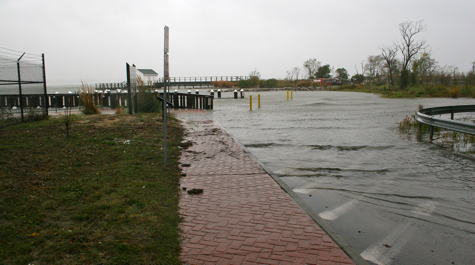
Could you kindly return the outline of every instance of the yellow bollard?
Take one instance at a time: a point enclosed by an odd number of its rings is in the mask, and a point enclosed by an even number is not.
[[[291,99],[293,99],[293,90],[291,90]]]
[[[287,89],[287,100],[289,100],[289,91]]]
[[[258,108],[260,108],[260,94],[258,94]]]
[[[252,110],[252,95],[249,96],[250,100],[250,110]]]

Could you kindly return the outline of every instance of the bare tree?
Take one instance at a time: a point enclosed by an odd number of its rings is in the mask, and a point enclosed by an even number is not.
[[[385,67],[387,68],[388,74],[388,78],[390,83],[394,88],[393,69],[396,64],[396,60],[395,58],[397,54],[398,50],[397,46],[393,45],[395,46],[386,46],[380,47],[381,51],[381,55],[382,57],[385,61]]]
[[[368,80],[372,83],[380,83],[380,78],[383,71],[383,59],[381,55],[369,55],[367,59],[367,63],[365,66],[365,70],[369,73],[367,74]]]
[[[292,74],[294,80],[298,81],[300,76],[301,70],[298,66],[296,67],[295,67],[291,70]]]
[[[286,71],[286,79],[292,81],[292,72],[290,71]]]
[[[366,70],[367,69],[365,64],[364,61],[361,61],[361,72],[362,70],[361,75],[364,76],[365,76]],[[360,74],[357,67],[356,66],[355,64],[355,69],[358,76]]]
[[[310,79],[314,78],[314,76],[316,72],[321,65],[321,63],[315,59],[309,59],[303,63],[303,70],[307,71],[306,72],[307,78]]]
[[[410,65],[413,59],[420,51],[426,47],[424,39],[419,42],[415,40],[415,35],[426,30],[427,26],[422,19],[416,22],[412,21],[404,21],[399,24],[399,29],[402,38],[400,42],[396,44],[398,48],[401,52],[403,57],[402,63],[401,80],[401,88],[406,88],[409,77],[409,71]]]
[[[298,81],[301,73],[301,68],[297,67],[295,67],[290,70],[291,71],[286,71],[286,78],[291,81]]]

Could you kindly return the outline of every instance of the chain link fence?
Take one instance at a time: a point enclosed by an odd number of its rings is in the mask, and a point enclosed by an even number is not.
[[[44,58],[44,54],[38,55],[23,53],[0,47],[0,120],[13,119],[20,119],[24,121],[42,119],[48,116],[48,108],[49,104],[47,94],[45,75]]]

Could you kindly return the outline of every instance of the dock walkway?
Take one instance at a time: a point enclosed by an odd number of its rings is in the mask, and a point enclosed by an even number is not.
[[[184,264],[355,264],[336,242],[296,203],[294,199],[235,142],[233,138],[212,121],[195,121],[189,123],[186,139],[193,145],[183,150],[181,160],[182,168],[185,175],[181,180],[180,214],[184,219],[181,225],[182,233],[182,260]],[[204,189],[201,194],[189,194],[190,189]]]

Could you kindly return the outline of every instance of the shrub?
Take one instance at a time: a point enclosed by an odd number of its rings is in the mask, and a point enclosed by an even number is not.
[[[448,92],[450,96],[450,97],[454,98],[458,98],[459,94],[459,90],[460,90],[458,86],[453,88],[448,88]]]
[[[308,81],[300,81],[296,83],[296,86],[299,87],[308,87],[312,86],[312,82]]]
[[[287,79],[285,80],[279,80],[277,86],[278,87],[290,87],[294,85],[292,81],[291,80],[287,80]]]
[[[263,85],[268,88],[273,88],[277,87],[278,84],[278,80],[273,78],[271,79],[265,80]]]
[[[473,97],[474,95],[474,91],[473,87],[469,87],[468,83],[466,82],[462,88],[461,88],[459,92],[461,93],[459,95],[463,97]]]
[[[140,76],[137,76],[137,110],[138,112],[147,113],[160,112],[162,108],[162,105],[160,101],[156,99],[157,96],[154,90],[155,90],[154,86],[148,87],[146,87]]]
[[[250,83],[249,80],[241,80],[237,82],[237,87],[242,88],[248,88],[250,87]]]
[[[237,82],[225,81],[214,81],[210,83],[215,87],[220,88],[231,88],[237,85]]]
[[[98,107],[95,103],[95,91],[93,87],[88,85],[87,83],[81,81],[81,87],[80,85],[81,93],[79,96],[82,108],[82,112],[86,115],[99,114],[101,113]],[[99,100],[99,102],[102,98],[102,95]]]

